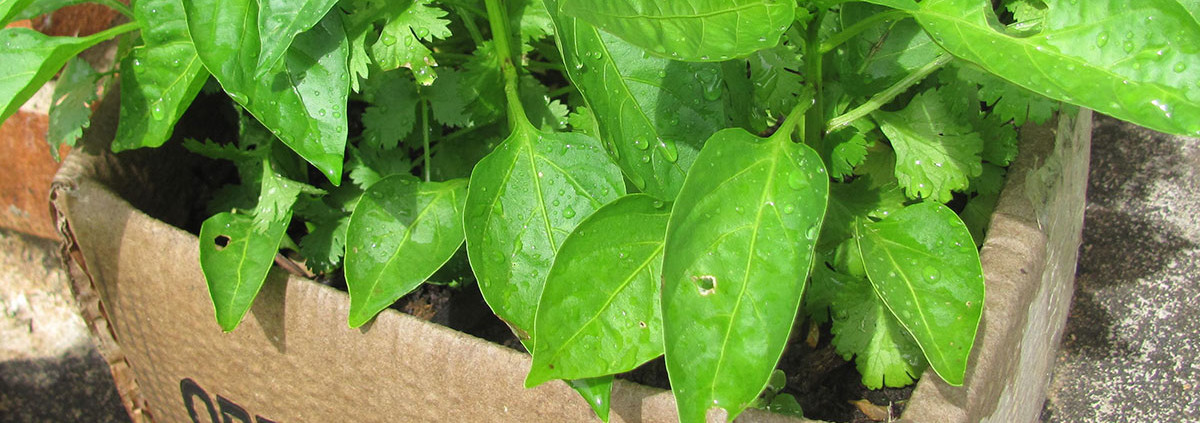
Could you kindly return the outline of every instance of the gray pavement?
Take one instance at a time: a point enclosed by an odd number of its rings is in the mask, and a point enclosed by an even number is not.
[[[1042,421],[1049,422],[1176,422],[1200,420],[1200,223],[1200,140],[1161,135],[1098,115],[1094,136],[1085,226],[1074,301]],[[90,341],[82,321],[73,311],[64,275],[51,242],[0,230],[0,422],[127,422],[107,368]]]

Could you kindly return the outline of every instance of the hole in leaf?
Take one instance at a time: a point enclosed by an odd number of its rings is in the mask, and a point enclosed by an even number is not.
[[[213,241],[216,246],[216,250],[219,251],[223,250],[227,246],[231,240],[230,236],[224,235],[218,235]]]
[[[699,292],[703,297],[711,294],[715,291],[717,284],[717,280],[715,276],[711,275],[702,275],[700,276],[693,276],[692,279],[697,285]]]

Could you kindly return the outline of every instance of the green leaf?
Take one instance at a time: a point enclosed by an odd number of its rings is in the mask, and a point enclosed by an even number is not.
[[[58,148],[62,145],[74,146],[77,140],[82,136],[83,130],[90,126],[91,111],[89,104],[97,98],[97,88],[96,83],[99,77],[95,70],[85,61],[77,57],[70,60],[58,80],[53,93],[53,99],[49,111],[49,123],[47,141],[50,145],[50,151],[55,160],[59,159]]]
[[[387,7],[387,22],[383,27],[378,41],[372,45],[371,52],[375,61],[384,71],[404,67],[411,70],[417,82],[423,85],[431,85],[437,76],[433,69],[437,64],[432,56],[432,52],[421,41],[429,42],[436,38],[443,39],[451,35],[448,26],[450,21],[443,19],[447,12],[430,4],[431,0],[413,0],[405,7]]]
[[[859,96],[868,97],[889,87],[945,53],[913,19],[897,19],[882,21],[847,41],[834,57],[838,65],[834,68],[847,91]],[[886,11],[883,7],[859,3],[849,3],[842,6],[838,17],[844,28]]]
[[[5,120],[14,113],[43,85],[51,79],[71,57],[96,44],[134,28],[126,25],[112,28],[86,37],[57,37],[47,36],[27,28],[7,28],[0,31],[0,40],[5,48],[0,49],[0,97],[4,102],[0,109],[0,122]]]
[[[311,227],[308,233],[300,241],[300,251],[308,268],[317,273],[328,273],[340,268],[345,251],[347,230],[349,225],[350,215],[342,210],[330,208],[318,199],[296,204],[296,213],[306,220]],[[313,214],[311,208],[323,207],[319,214]],[[315,202],[320,206],[306,206]],[[306,204],[305,208],[301,209],[301,204]],[[345,187],[353,185],[342,185]]]
[[[267,77],[284,57],[297,35],[312,28],[328,13],[337,0],[259,0],[258,29],[262,41],[258,58],[256,77]]]
[[[321,171],[335,185],[340,183],[347,130],[347,122],[341,111],[346,102],[348,92],[347,43],[339,14],[329,14],[311,30],[296,37],[282,62],[276,65],[267,77],[258,77],[256,71],[261,43],[257,24],[259,11],[255,0],[183,0],[189,31],[200,59],[234,100],[244,107],[286,144]]]
[[[821,151],[822,157],[826,159],[831,177],[838,179],[842,179],[852,175],[855,167],[863,163],[868,153],[867,148],[871,142],[867,140],[863,132],[852,126],[827,134],[823,144],[825,150]]]
[[[904,387],[914,382],[928,365],[918,344],[896,319],[880,299],[866,279],[847,277],[831,305],[833,320],[831,331],[834,336],[832,343],[847,361],[853,357],[862,378],[863,384],[870,389],[879,389],[883,387]]]
[[[200,241],[199,252],[201,265],[215,309],[218,324],[227,332],[235,329],[251,306],[269,271],[284,235],[290,218],[290,209],[284,219],[272,221],[265,231],[259,232],[254,229],[254,218],[248,215],[223,212],[206,219],[202,224],[199,237]]]
[[[719,65],[675,62],[655,57],[645,57],[640,49],[620,39],[602,34],[588,23],[559,13],[554,16],[558,32],[558,43],[568,75],[596,117],[600,137],[625,174],[640,190],[666,200],[674,199],[703,141],[725,124],[722,102],[722,82]],[[547,0],[548,9],[557,10],[557,1]]]
[[[407,175],[411,177],[413,166],[408,156],[408,152],[403,149],[395,149],[385,150],[367,146],[352,146],[349,150],[351,156],[347,164],[349,170],[348,174],[354,184],[365,190],[383,178],[393,175]]]
[[[797,34],[793,31],[785,35],[784,42],[772,48],[757,51],[749,57],[749,78],[752,83],[753,103],[749,105],[758,119],[769,115],[780,120],[799,103],[812,101],[814,90],[807,85],[801,71],[803,67],[803,49],[802,38],[796,37],[796,43],[792,39]],[[760,130],[765,128],[754,128]]]
[[[737,127],[716,132],[706,143],[680,191],[668,225],[663,270],[662,307],[667,368],[682,422],[704,421],[706,410],[715,406],[727,409],[731,420],[760,395],[787,342],[809,271],[828,196],[828,178],[819,155],[806,145],[791,142],[787,130],[763,140]]]
[[[1200,63],[1200,24],[1177,0],[1152,0],[1133,2],[1113,0],[1073,3],[1069,0],[1050,0],[1042,32],[1022,38],[994,29],[995,17],[989,0],[932,0],[922,2],[913,15],[941,46],[951,53],[1017,85],[1051,98],[1085,107],[1159,131],[1192,136],[1200,135],[1200,85],[1196,84]]]
[[[759,0],[738,0],[715,2],[694,0],[682,1],[622,0],[602,1],[564,0],[562,10],[577,18],[585,20],[641,48],[658,55],[684,61],[721,61],[750,54],[778,43],[780,35],[790,26],[794,17],[795,2],[789,1]]]
[[[819,242],[822,249],[832,249],[842,242],[853,237],[857,220],[868,217],[879,219],[885,218],[890,214],[903,209],[906,198],[901,187],[897,185],[894,178],[889,178],[890,182],[879,185],[875,184],[874,178],[870,176],[863,176],[848,183],[830,183],[829,202]]]
[[[573,388],[579,395],[585,399],[596,414],[604,423],[609,421],[611,391],[612,391],[613,376],[608,375],[594,378],[584,379],[566,380],[567,384]]]
[[[362,116],[363,132],[363,141],[369,146],[380,149],[394,149],[400,140],[411,134],[416,122],[417,106],[420,99],[412,80],[395,72],[385,72],[369,80],[367,91],[370,95],[371,105],[366,108]]]
[[[484,298],[493,311],[523,339],[528,339],[534,328],[535,313],[544,282],[558,248],[580,221],[604,204],[625,193],[625,188],[618,168],[609,161],[594,138],[575,133],[541,133],[526,122],[520,122],[509,137],[476,165],[471,175],[464,217],[468,255]]]
[[[265,233],[278,222],[283,221],[285,225],[290,219],[293,205],[301,192],[320,193],[315,188],[287,178],[277,173],[268,162],[264,160],[263,173],[260,179],[260,187],[258,201],[253,213],[253,228],[256,232]]]
[[[930,91],[919,94],[902,110],[895,112],[878,111],[872,114],[879,121],[881,129],[891,142],[896,154],[895,175],[910,197],[931,198],[943,203],[950,200],[952,191],[962,191],[968,187],[969,178],[979,175],[981,171],[981,153],[983,149],[983,141],[962,115],[950,110],[940,91]]]
[[[0,27],[5,27],[20,13],[27,7],[35,1],[33,0],[4,0],[0,2]]]
[[[121,63],[121,105],[117,133],[111,147],[116,152],[143,147],[156,147],[161,145],[171,136],[175,124],[208,80],[208,73],[198,56],[189,36],[183,7],[180,0],[141,0],[133,3],[133,11],[141,29],[143,45],[133,49],[131,54]]]
[[[662,320],[658,302],[664,238],[671,207],[647,194],[635,194],[620,198],[602,207],[579,224],[563,243],[548,275],[540,299],[535,322],[536,341],[532,350],[533,361],[525,385],[531,387],[553,379],[578,379],[626,372],[662,354]]]
[[[867,222],[860,225],[856,236],[870,281],[877,294],[918,343],[932,367],[947,383],[957,386],[962,384],[969,355],[980,319],[984,298],[984,279],[977,249],[966,227],[954,212],[940,203],[922,202],[907,207],[878,222]]]
[[[418,286],[448,261],[463,243],[463,204],[466,197],[466,180],[462,179],[444,182],[418,182],[404,177],[394,176],[380,181],[369,188],[358,203],[350,220],[347,236],[345,275],[351,302],[348,321],[351,328],[361,326],[398,299]]]

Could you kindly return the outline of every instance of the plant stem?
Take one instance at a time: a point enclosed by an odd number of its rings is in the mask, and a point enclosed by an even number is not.
[[[804,56],[805,66],[805,78],[814,91],[813,102],[806,113],[804,127],[804,142],[819,151],[822,144],[824,118],[823,91],[823,84],[822,53],[820,49],[819,36],[820,23],[824,19],[825,10],[817,10],[814,21],[807,27],[806,42],[806,52]]]
[[[140,27],[136,21],[123,24],[94,34],[86,37],[89,39],[110,39],[119,35],[138,29]]]
[[[134,19],[134,14],[130,8],[116,0],[100,0],[99,3],[112,9],[122,14],[131,19]]]
[[[464,12],[467,8],[463,5],[456,5],[454,6],[464,25],[472,39],[477,45],[481,45],[484,41],[481,32],[470,15]]]
[[[806,124],[807,116],[805,112],[811,110],[811,107],[806,107],[806,105],[798,104],[791,110],[784,120],[776,130],[772,137],[780,136],[790,138],[793,133],[798,125],[802,131],[806,130],[807,122]]]
[[[900,10],[890,10],[872,15],[837,33],[824,42],[820,44],[820,52],[825,53],[830,51],[857,35],[879,23],[889,21],[902,19],[908,17],[907,12]]]
[[[488,14],[488,18],[492,31],[493,41],[500,63],[501,71],[504,78],[504,86],[509,112],[508,120],[511,128],[515,130],[523,123],[528,127],[529,123],[517,91],[518,83],[517,72],[510,42],[511,38],[505,11],[499,0],[486,0],[486,7]]]
[[[430,106],[427,100],[421,101],[422,125],[423,149],[423,157],[424,161],[423,170],[424,178],[426,182],[431,182],[431,156],[430,151],[429,118],[429,110]]]
[[[952,55],[944,54],[934,60],[911,73],[901,80],[884,90],[876,94],[864,103],[844,114],[831,119],[827,124],[827,132],[831,132],[841,128],[860,118],[865,116],[878,109],[889,102],[896,96],[900,94],[952,60]]]

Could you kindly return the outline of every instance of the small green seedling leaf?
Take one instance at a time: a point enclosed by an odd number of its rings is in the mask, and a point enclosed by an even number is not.
[[[346,237],[345,277],[351,301],[348,322],[351,327],[359,327],[402,296],[417,287],[449,260],[463,243],[463,204],[466,198],[466,180],[460,179],[444,182],[418,182],[410,177],[397,175],[386,178],[370,186],[359,201],[350,220]]]
[[[243,106],[287,145],[312,164],[334,184],[340,184],[347,131],[347,120],[343,114],[349,89],[348,74],[348,45],[339,13],[328,14],[312,29],[297,36],[284,57],[266,77],[258,77],[257,68],[261,44],[258,23],[258,3],[253,0],[183,0],[189,31],[200,59],[234,101]]]
[[[539,303],[535,324],[536,339],[531,369],[526,379],[526,386],[534,386],[552,379],[578,379],[626,372],[662,354],[662,323],[659,298],[663,246],[670,206],[648,194],[635,194],[620,198],[602,207],[578,225],[562,244],[547,278]]]
[[[297,35],[312,28],[325,16],[337,1],[333,0],[259,0],[258,28],[262,42],[256,67],[257,77],[267,77],[272,69],[282,60]]]
[[[993,25],[992,2],[987,0],[931,0],[922,2],[913,15],[941,46],[955,56],[978,65],[989,72],[1025,88],[1054,99],[1088,108],[1159,131],[1191,136],[1200,135],[1200,85],[1196,84],[1200,70],[1200,25],[1193,14],[1176,0],[1104,1],[1050,0],[1040,33],[1030,36],[1013,36],[997,30]]]
[[[877,294],[918,343],[933,369],[948,383],[955,386],[962,385],[969,354],[973,345],[984,302],[984,279],[977,249],[967,228],[953,211],[938,202],[922,202],[907,207],[878,222],[863,222],[856,235],[869,279]]]
[[[199,58],[189,36],[183,7],[180,0],[140,0],[133,4],[134,15],[141,28],[143,45],[134,48],[129,56],[122,62],[120,75],[121,105],[117,133],[111,146],[114,151],[160,146],[171,136],[175,124],[205,84],[209,75]]]
[[[722,61],[747,55],[757,50],[774,46],[783,32],[791,25],[795,11],[795,3],[791,1],[761,0],[737,0],[722,2],[691,0],[669,1],[637,0],[596,1],[567,0],[562,3],[562,10],[577,18],[585,20],[648,51],[661,56],[684,61]]]
[[[27,28],[7,28],[0,31],[0,78],[0,122],[5,120],[14,113],[63,67],[69,59],[88,48],[123,32],[134,29],[129,25],[112,28],[86,37],[57,37],[47,36]]]
[[[74,146],[77,140],[82,136],[83,130],[90,126],[91,111],[89,104],[97,98],[97,82],[99,76],[86,61],[76,57],[69,62],[59,78],[53,94],[53,101],[49,110],[49,123],[47,141],[50,145],[50,151],[55,160],[59,159],[58,148],[63,145]]]
[[[663,270],[662,306],[666,365],[682,422],[704,421],[707,409],[721,406],[733,418],[756,399],[765,386],[786,345],[813,260],[813,252],[825,212],[828,193],[828,178],[819,155],[807,145],[793,143],[785,130],[766,140],[737,128],[719,131],[707,141],[683,186],[668,224]]]
[[[662,58],[645,56],[640,48],[609,34],[603,34],[588,22],[555,12],[553,16],[558,32],[558,43],[568,75],[594,114],[600,137],[611,155],[626,175],[640,190],[668,201],[676,196],[686,173],[704,141],[725,122],[721,99],[723,88],[719,65],[713,64],[673,62]],[[546,0],[548,10],[558,10],[559,1]]]
[[[255,231],[253,216],[224,212],[216,214],[203,222],[200,231],[200,262],[215,309],[218,324],[227,332],[235,329],[251,306],[271,267],[285,233],[291,214],[289,210],[284,219],[272,221],[264,232]]]
[[[544,133],[535,129],[525,121],[489,155],[480,160],[472,172],[465,213],[467,251],[482,294],[493,311],[523,339],[528,339],[534,328],[534,317],[544,282],[559,247],[579,222],[603,205],[623,194],[625,190],[619,169],[609,161],[595,138],[573,133]]]

